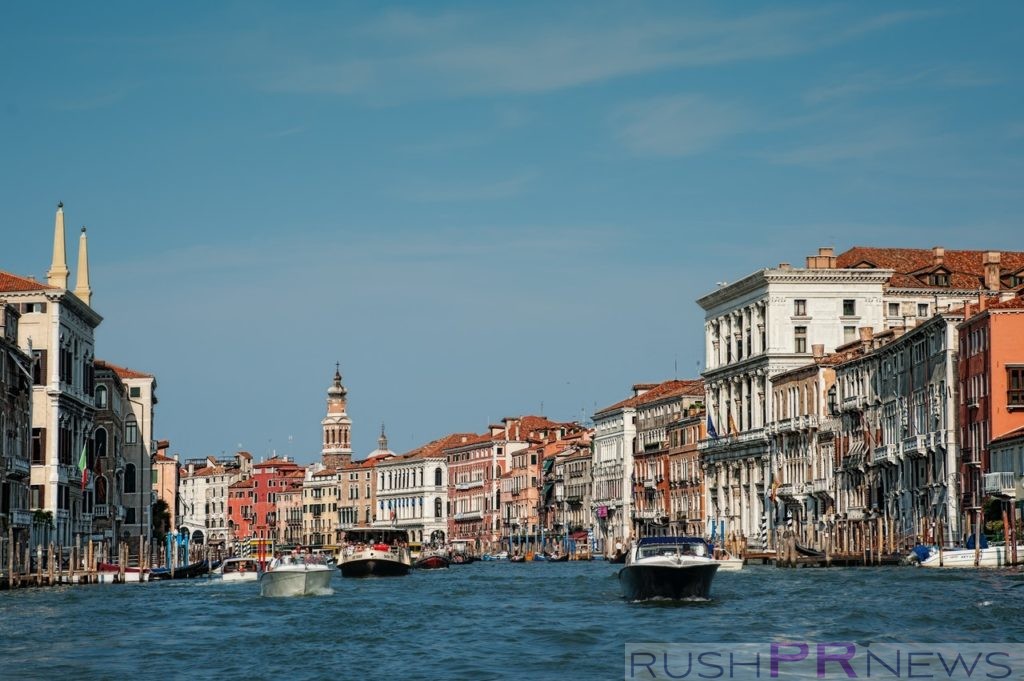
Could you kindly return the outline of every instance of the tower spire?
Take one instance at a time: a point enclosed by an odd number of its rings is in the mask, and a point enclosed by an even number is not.
[[[47,284],[62,289],[67,289],[69,271],[66,262],[66,255],[64,221],[63,203],[59,201],[56,212],[52,263],[47,275]]]
[[[383,422],[381,425],[381,433],[378,439],[378,449],[381,451],[386,451],[388,442],[385,432],[385,425]]]
[[[84,225],[81,229],[78,257],[77,278],[74,294],[87,305],[91,305],[91,299],[92,291],[90,285],[88,254],[87,243],[86,228]]]

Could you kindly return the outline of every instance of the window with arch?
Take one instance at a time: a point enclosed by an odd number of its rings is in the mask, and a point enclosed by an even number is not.
[[[106,409],[108,405],[108,396],[107,387],[100,385],[95,388],[95,405],[97,409]]]
[[[125,468],[124,485],[124,493],[135,493],[137,488],[136,479],[136,466],[132,463],[128,463]]]
[[[129,420],[125,425],[125,443],[130,445],[138,443],[138,428],[137,423],[133,420]]]
[[[107,456],[107,446],[108,438],[106,429],[102,427],[98,427],[94,433],[95,453],[97,457],[104,458]]]
[[[434,474],[434,485],[438,487],[442,485],[442,479],[443,477],[442,470],[440,467],[436,467]]]
[[[440,518],[443,516],[442,505],[442,501],[439,497],[435,498],[434,505],[434,514],[435,518]]]

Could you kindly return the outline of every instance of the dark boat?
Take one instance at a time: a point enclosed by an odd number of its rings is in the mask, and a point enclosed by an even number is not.
[[[614,564],[624,564],[626,561],[628,553],[620,550],[616,550],[616,553],[608,559],[608,562]]]
[[[186,566],[176,567],[173,572],[167,567],[153,568],[150,572],[150,580],[187,579],[202,576],[206,574],[219,563],[212,565],[209,561],[201,560]]]
[[[414,564],[415,569],[445,569],[449,567],[449,562],[447,558],[441,554],[435,552],[424,555],[421,555]]]
[[[566,554],[556,555],[552,555],[548,557],[548,562],[566,562],[569,560],[569,556],[566,552]]]
[[[520,563],[521,562],[525,562],[525,555],[515,554],[509,557],[510,562]]]
[[[620,584],[625,598],[630,601],[643,601],[653,599],[709,599],[711,584],[720,564],[711,558],[709,546],[701,537],[657,537],[643,538],[633,545],[625,565],[618,573]]]
[[[350,545],[343,552],[338,565],[343,577],[398,576],[407,575],[413,565],[407,545],[407,533],[403,530],[379,529],[354,529],[346,532],[346,540]]]

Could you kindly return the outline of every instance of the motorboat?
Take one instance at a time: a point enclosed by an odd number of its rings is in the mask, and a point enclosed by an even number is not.
[[[129,583],[137,583],[149,581],[149,570],[138,567],[134,567],[126,566],[122,575],[120,565],[113,563],[107,563],[101,562],[97,564],[98,583],[116,583],[120,582]]]
[[[920,566],[930,568],[995,568],[1006,567],[1010,565],[1012,556],[1008,552],[1009,547],[1001,545],[997,546],[989,546],[978,550],[978,561],[976,566],[976,549],[970,548],[942,549],[940,562],[940,553],[938,547],[928,547],[926,557],[921,558],[919,553]],[[1018,561],[1024,560],[1024,545],[1017,545],[1017,551]]]
[[[713,579],[720,566],[719,562],[711,558],[709,545],[700,537],[677,536],[673,537],[646,537],[634,542],[627,554],[626,562],[618,575],[623,594],[628,601],[643,601],[653,599],[698,599],[705,600],[710,598],[710,590]]]
[[[442,551],[429,551],[422,552],[413,565],[417,569],[445,569],[449,567],[449,561]]]
[[[262,572],[258,578],[261,596],[277,597],[323,595],[332,593],[330,582],[335,570],[323,560],[311,560],[305,555],[290,555],[273,561],[267,571]]]
[[[384,529],[354,529],[346,532],[347,545],[342,552],[338,565],[343,577],[392,576],[407,575],[413,565],[407,542],[407,534],[404,530]]]
[[[260,562],[254,558],[248,557],[233,557],[225,559],[221,565],[211,573],[225,582],[235,582],[258,581],[260,575],[263,571]]]
[[[744,559],[734,556],[727,552],[722,551],[715,559],[719,564],[719,570],[725,572],[731,572],[742,571],[744,564]]]

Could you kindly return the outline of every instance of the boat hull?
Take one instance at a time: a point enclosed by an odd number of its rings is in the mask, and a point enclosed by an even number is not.
[[[1010,557],[1005,546],[989,547],[981,550],[978,565],[975,565],[975,549],[967,549],[944,550],[942,556],[942,565],[940,566],[939,555],[937,551],[928,558],[920,563],[921,567],[936,568],[942,567],[947,568],[996,568],[1008,566]],[[1024,559],[1024,546],[1018,544],[1017,549],[1018,560]]]
[[[716,561],[719,565],[719,571],[728,572],[734,572],[743,570],[744,563],[743,559],[739,558],[724,558]]]
[[[407,575],[410,569],[410,565],[400,561],[382,557],[374,557],[348,560],[338,564],[343,577],[397,576]]]
[[[654,599],[669,599],[673,600],[694,599],[709,599],[713,578],[720,566],[714,560],[707,563],[675,566],[632,564],[619,570],[619,579],[624,597],[630,601],[642,601]]]
[[[445,557],[438,555],[430,555],[432,556],[423,557],[416,561],[414,565],[416,569],[445,569],[449,567],[448,561]]]
[[[305,569],[280,568],[264,573],[259,577],[260,590],[261,596],[276,597],[282,597],[316,595],[331,593],[330,582],[333,570],[327,566],[317,565],[315,566],[303,566]]]

